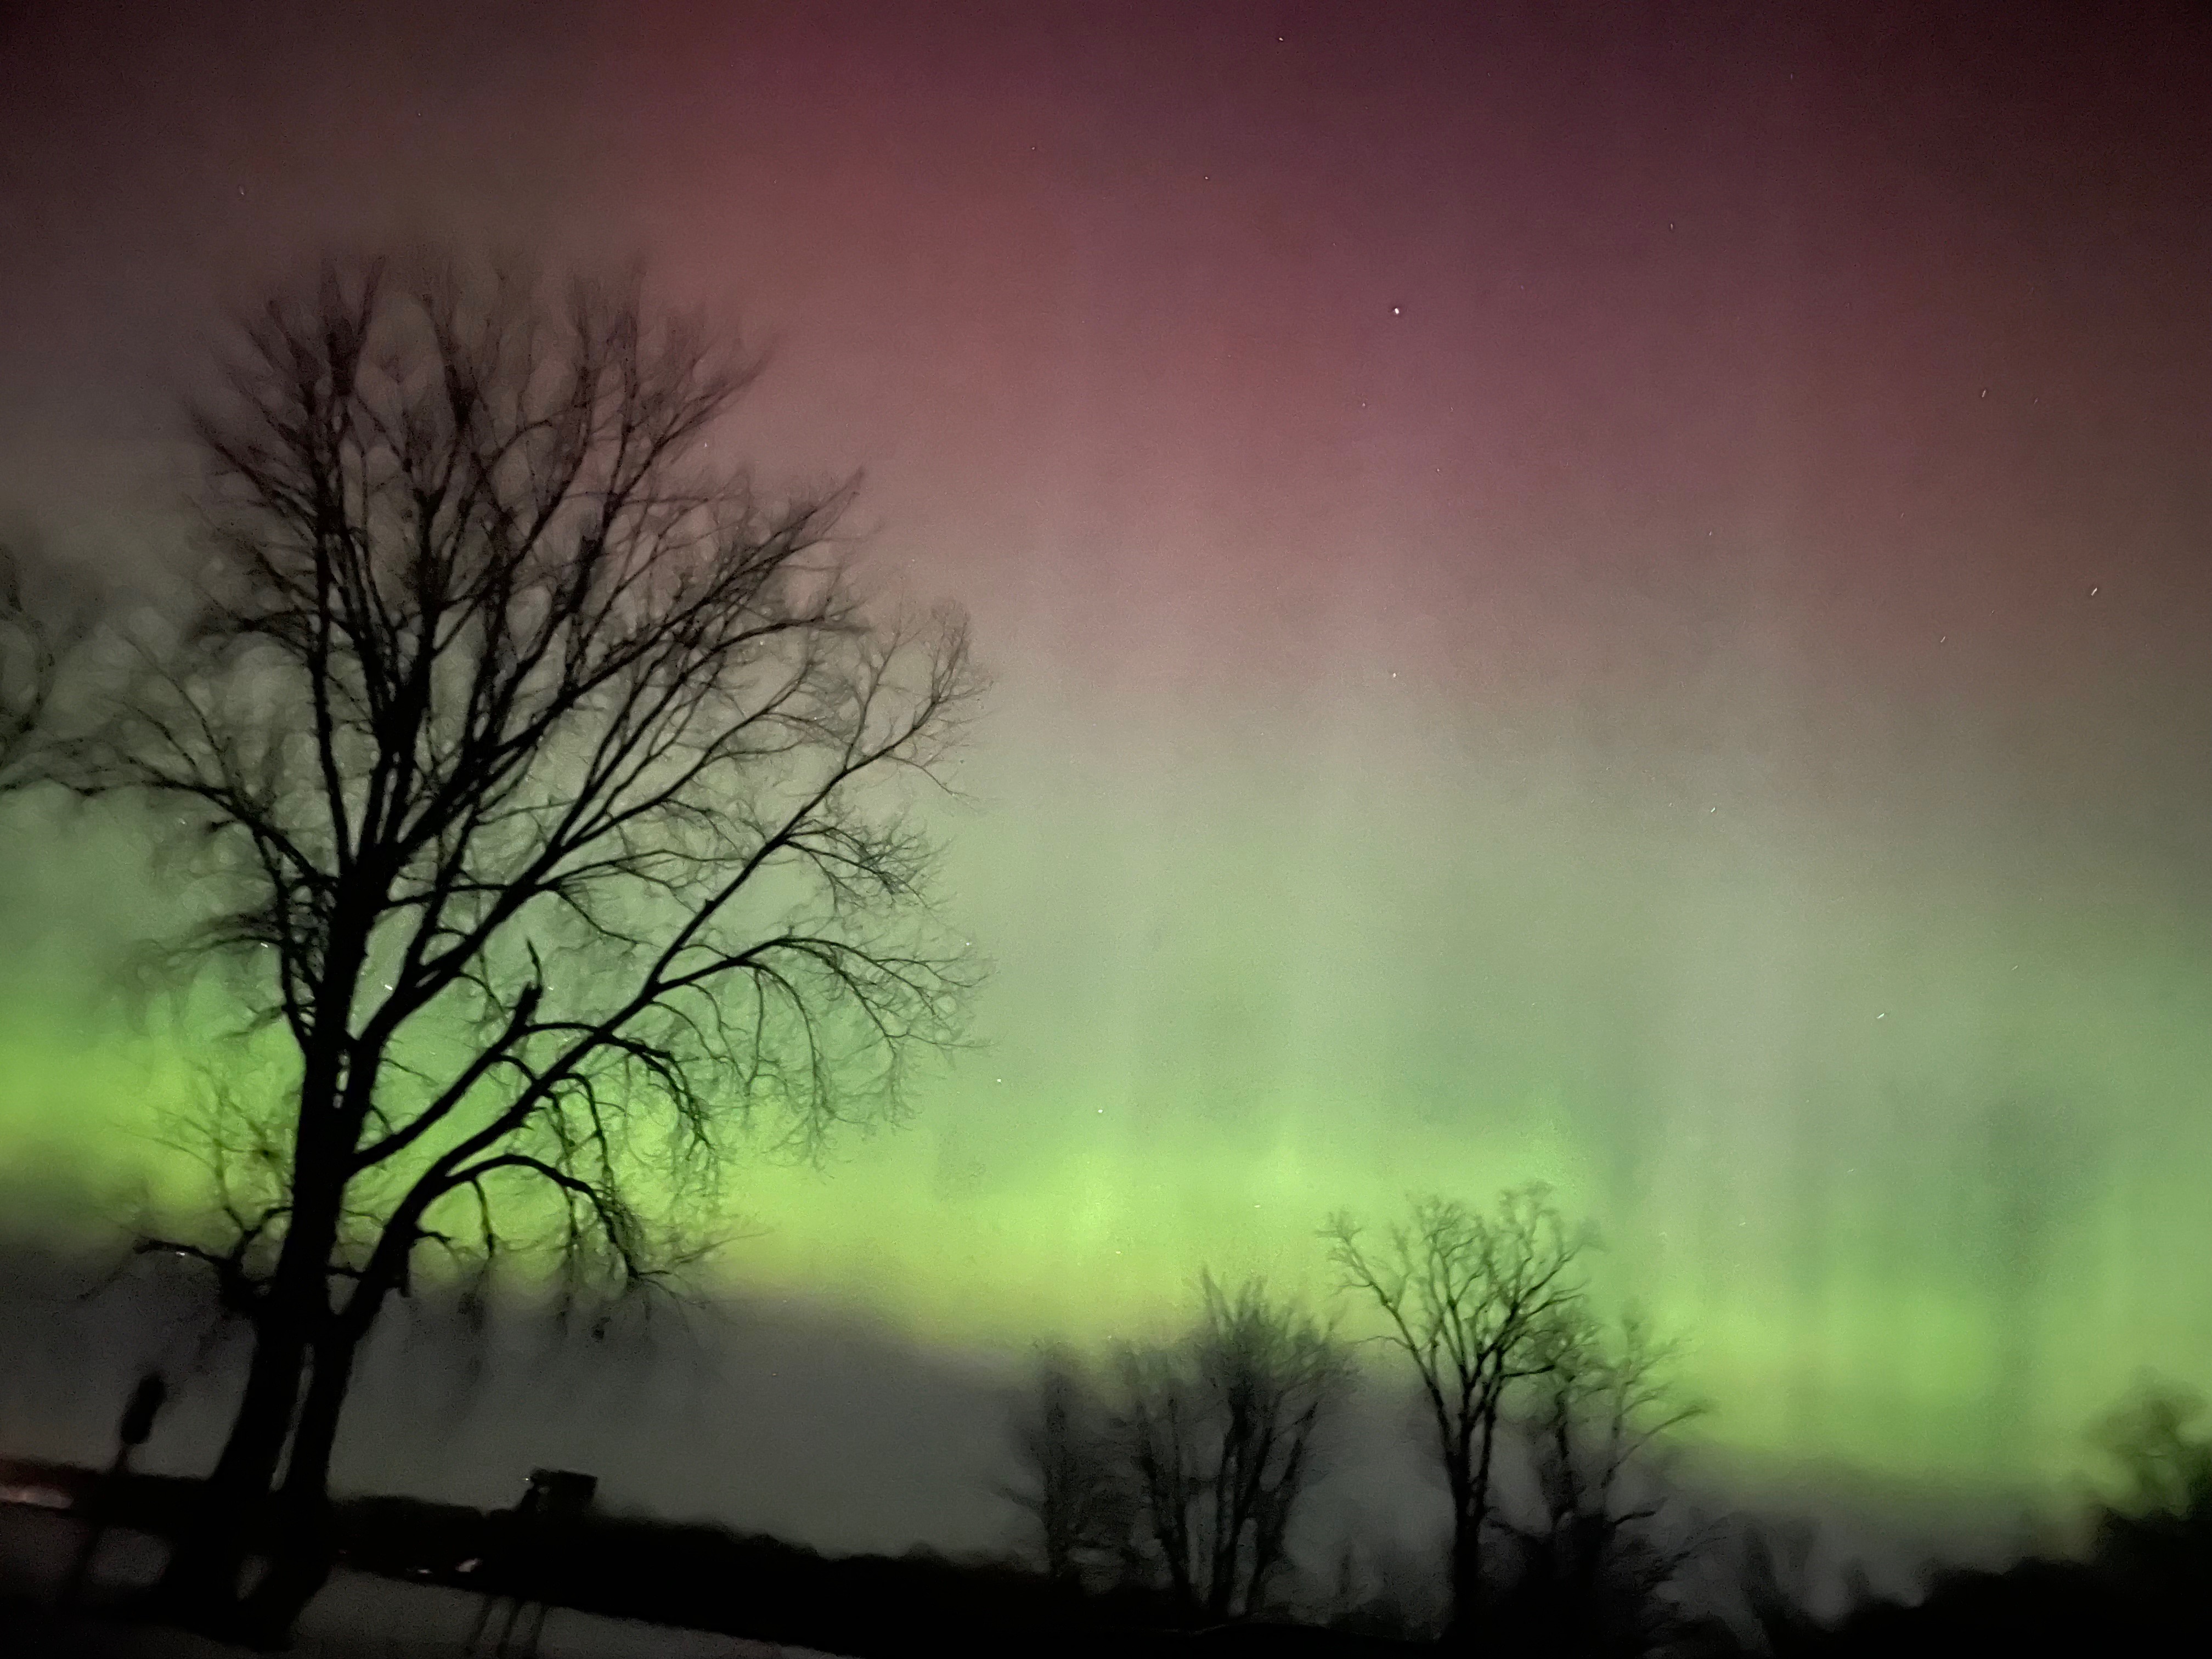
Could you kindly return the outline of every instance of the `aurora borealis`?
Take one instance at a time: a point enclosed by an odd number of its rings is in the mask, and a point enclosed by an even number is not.
[[[829,1167],[748,1173],[732,1278],[863,1304],[932,1341],[1094,1340],[1165,1318],[1200,1265],[1321,1285],[1322,1218],[1543,1177],[1605,1230],[1607,1281],[1686,1337],[1713,1439],[1738,1454],[1965,1483],[2049,1480],[2080,1460],[2080,1429],[2143,1367],[2200,1379],[2212,1368],[2212,26],[2184,7],[2134,9],[2124,27],[2063,7],[394,6],[331,32],[275,6],[75,8],[2,21],[0,506],[76,556],[125,574],[173,538],[167,397],[225,301],[336,240],[462,234],[646,268],[778,349],[728,445],[775,471],[865,471],[870,564],[889,592],[965,604],[999,688],[963,767],[945,902],[999,969],[977,1012],[988,1044],[927,1086],[908,1126],[841,1147]],[[0,1153],[100,1180],[172,1177],[149,1108],[190,1086],[190,1041],[136,1030],[101,991],[158,887],[112,831],[13,808],[1,857]]]

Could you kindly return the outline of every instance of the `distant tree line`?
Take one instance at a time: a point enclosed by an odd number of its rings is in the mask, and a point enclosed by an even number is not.
[[[1508,1656],[1774,1656],[1776,1659],[1874,1659],[1874,1656],[2212,1652],[2212,1449],[2198,1395],[2149,1383],[2099,1430],[2124,1488],[2095,1513],[2092,1548],[2080,1559],[2026,1559],[2002,1571],[1938,1571],[1917,1600],[1893,1601],[1861,1585],[1840,1618],[1814,1615],[1803,1558],[1753,1522],[1696,1522],[1670,1499],[1666,1457],[1671,1436],[1698,1413],[1673,1378],[1674,1349],[1638,1316],[1606,1317],[1582,1269],[1590,1236],[1570,1225],[1540,1188],[1507,1191],[1486,1212],[1439,1196],[1421,1199],[1380,1237],[1341,1214],[1323,1230],[1340,1290],[1376,1317],[1375,1343],[1413,1386],[1430,1462],[1447,1498],[1450,1528],[1440,1570],[1445,1613],[1432,1625],[1401,1599],[1353,1591],[1348,1549],[1335,1595],[1317,1608],[1310,1565],[1301,1601],[1289,1541],[1299,1504],[1329,1467],[1331,1425],[1353,1377],[1352,1349],[1333,1326],[1254,1282],[1232,1296],[1201,1276],[1199,1315],[1182,1339],[1158,1346],[1123,1345],[1091,1365],[1062,1351],[1042,1356],[1014,1435],[1025,1479],[1008,1492],[1030,1519],[1032,1548],[1048,1580],[1102,1591],[1150,1591],[1188,1626],[1323,1619],[1347,1636],[1431,1638],[1444,1650]]]
[[[1975,1651],[2027,1656],[2212,1653],[2212,1438],[2201,1425],[2205,1403],[2194,1391],[2149,1380],[2100,1426],[2099,1438],[2122,1473],[2124,1490],[2095,1509],[2089,1549],[2079,1558],[2027,1557],[2000,1570],[1948,1570],[1934,1573],[1919,1599],[1906,1601],[1863,1593],[1838,1621],[1823,1622],[1783,1590],[1771,1556],[1754,1551],[1745,1583],[1758,1621],[1757,1648],[1780,1659],[1931,1659]]]
[[[1432,1647],[1339,1614],[1331,1628],[1258,1619],[1212,1623],[1172,1589],[1117,1574],[1112,1551],[1069,1562],[1056,1574],[1001,1559],[951,1560],[922,1548],[899,1557],[833,1558],[775,1539],[638,1516],[584,1515],[546,1526],[523,1583],[495,1587],[480,1577],[498,1518],[466,1507],[389,1497],[341,1498],[332,1510],[337,1548],[349,1566],[398,1579],[481,1591],[516,1587],[567,1607],[888,1659],[944,1651],[949,1632],[979,1659],[1051,1651],[1084,1659],[1185,1653],[1381,1659]],[[1679,1659],[1869,1659],[1992,1652],[2032,1659],[2064,1656],[2204,1652],[2212,1636],[2206,1569],[2212,1561],[2212,1451],[2196,1395],[2151,1386],[2112,1418],[2105,1440],[2124,1473],[2124,1489],[2098,1508],[2091,1547],[2079,1559],[2027,1559],[2000,1571],[1938,1571],[1917,1601],[1897,1601],[1862,1590],[1840,1618],[1815,1617],[1790,1540],[1749,1523],[1696,1540],[1709,1589],[1733,1579],[1739,1617],[1677,1621],[1663,1630],[1623,1620],[1600,1637],[1587,1620],[1531,1618],[1515,1592],[1523,1576],[1494,1553],[1486,1614],[1471,1635],[1473,1651],[1510,1656],[1570,1654],[1666,1655]],[[106,1494],[102,1510],[112,1522],[169,1537],[195,1524],[199,1481],[134,1474]],[[92,1471],[0,1462],[0,1481],[86,1501],[98,1482]],[[266,1549],[285,1521],[274,1504],[257,1512],[249,1541]],[[1540,1504],[1498,1534],[1514,1540],[1542,1525]],[[0,1583],[0,1641],[9,1636],[9,1597],[22,1589]],[[1058,1382],[1036,1398],[1066,1397]]]
[[[1379,1318],[1379,1340],[1417,1386],[1430,1456],[1450,1501],[1446,1644],[1468,1650],[1503,1642],[1580,1654],[1644,1652],[1696,1633],[1670,1593],[1689,1547],[1664,1518],[1659,1457],[1666,1436],[1695,1413],[1676,1397],[1668,1368],[1672,1352],[1636,1317],[1610,1322],[1598,1310],[1582,1267],[1589,1235],[1570,1226],[1540,1188],[1507,1191],[1488,1212],[1430,1197],[1379,1238],[1341,1214],[1324,1231],[1341,1289]],[[1088,1367],[1065,1352],[1044,1354],[1015,1436],[1026,1480],[1008,1493],[1030,1516],[1039,1561],[1054,1580],[1163,1590],[1188,1619],[1212,1622],[1286,1615],[1291,1523],[1310,1486],[1327,1470],[1328,1431],[1354,1379],[1353,1348],[1333,1325],[1252,1281],[1233,1293],[1202,1273],[1197,1319],[1180,1339],[1152,1346],[1123,1343]],[[1363,1623],[1378,1632],[1411,1635],[1416,1619],[1369,1605]]]

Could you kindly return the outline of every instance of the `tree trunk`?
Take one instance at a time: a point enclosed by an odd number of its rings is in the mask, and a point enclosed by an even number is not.
[[[1472,1650],[1481,1600],[1481,1564],[1480,1543],[1480,1522],[1463,1507],[1455,1514],[1450,1554],[1451,1610],[1443,1645],[1454,1652]]]
[[[1234,1500],[1235,1469],[1230,1458],[1224,1456],[1224,1468],[1218,1472],[1213,1484],[1212,1532],[1204,1609],[1209,1620],[1218,1623],[1230,1618],[1235,1586],[1239,1524]]]
[[[1453,1622],[1462,1647],[1472,1647],[1486,1597],[1482,1571],[1484,1530],[1488,1524],[1493,1457],[1498,1407],[1494,1396],[1479,1410],[1476,1424],[1478,1444],[1470,1486],[1462,1512],[1464,1522],[1455,1525],[1453,1546]]]
[[[1443,1643],[1447,1650],[1467,1652],[1474,1648],[1484,1599],[1482,1571],[1483,1531],[1487,1521],[1488,1445],[1479,1449],[1472,1443],[1480,1429],[1480,1418],[1464,1431],[1447,1472],[1454,1516],[1449,1561],[1450,1611]]]
[[[255,1341],[247,1378],[225,1448],[205,1486],[194,1527],[173,1549],[155,1596],[164,1617],[210,1633],[227,1634],[238,1613],[239,1579],[261,1522],[298,1407],[311,1340],[331,1328],[326,1272],[338,1224],[343,1181],[308,1182],[295,1177],[295,1209],[265,1299],[255,1314]],[[312,1149],[302,1145],[302,1164]]]
[[[307,1345],[299,1322],[270,1310],[258,1321],[248,1375],[226,1444],[204,1486],[191,1528],[176,1541],[155,1590],[156,1601],[166,1616],[197,1627],[218,1629],[226,1625],[236,1605],[238,1582],[292,1425],[306,1360]]]
[[[284,1647],[300,1614],[323,1587],[335,1562],[337,1539],[328,1486],[329,1468],[361,1337],[349,1319],[315,1344],[307,1394],[301,1407],[280,1499],[281,1537],[268,1571],[245,1601],[242,1630],[255,1646],[267,1650]]]

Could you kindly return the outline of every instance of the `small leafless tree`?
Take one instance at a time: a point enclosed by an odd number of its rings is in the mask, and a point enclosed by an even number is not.
[[[2179,1587],[2201,1607],[2205,1562],[2212,1558],[2212,1438],[2203,1425],[2207,1403],[2197,1391],[2148,1376],[2140,1379],[2128,1401],[2098,1425],[2095,1437],[2125,1476],[2126,1490],[2118,1500],[2097,1505],[2095,1552],[2106,1570],[2143,1601],[2161,1601]]]
[[[1004,1495],[1026,1512],[1034,1522],[1048,1575],[1062,1583],[1080,1583],[1086,1568],[1115,1563],[1129,1537],[1130,1497],[1115,1461],[1109,1410],[1097,1387],[1073,1355],[1052,1350],[1040,1356],[1030,1400],[1016,1426],[1016,1451],[1024,1475],[1022,1483],[1005,1489]]]
[[[1285,1565],[1288,1531],[1300,1500],[1316,1474],[1316,1435],[1349,1385],[1352,1372],[1346,1352],[1329,1330],[1292,1304],[1273,1300],[1256,1279],[1231,1295],[1207,1274],[1201,1279],[1201,1311],[1196,1328],[1182,1343],[1162,1349],[1124,1349],[1119,1357],[1123,1400],[1121,1443],[1135,1497],[1141,1546],[1173,1593],[1186,1605],[1216,1620],[1247,1616],[1261,1609],[1271,1582]]]
[[[46,584],[56,592],[37,596],[29,562],[14,548],[0,543],[0,795],[24,786],[39,775],[32,763],[34,748],[44,735],[65,665],[84,637],[87,611],[82,603],[58,592],[58,583]]]
[[[1818,1532],[1810,1522],[1742,1517],[1731,1530],[1736,1584],[1749,1645],[1783,1659],[1832,1650],[1833,1637],[1818,1611],[1819,1582],[1825,1575],[1820,1564]]]
[[[1657,1340],[1643,1318],[1631,1314],[1613,1331],[1584,1304],[1568,1308],[1538,1340],[1542,1369],[1528,1383],[1515,1424],[1531,1462],[1536,1499],[1530,1521],[1508,1523],[1522,1557],[1515,1589],[1524,1617],[1539,1625],[1548,1650],[1588,1655],[1646,1653],[1671,1634],[1680,1621],[1666,1595],[1694,1547],[1692,1536],[1667,1537],[1660,1529],[1666,1503],[1656,1462],[1666,1437],[1701,1413],[1700,1405],[1680,1398],[1672,1376],[1674,1345]]]
[[[114,696],[112,722],[74,756],[75,787],[151,802],[156,824],[204,860],[205,921],[180,953],[223,968],[258,1037],[285,1056],[280,1087],[240,1086],[196,1131],[216,1182],[222,1227],[148,1245],[203,1261],[254,1335],[248,1375],[200,1520],[173,1556],[163,1593],[189,1619],[279,1638],[328,1571],[328,1465],[359,1347],[427,1246],[477,1267],[538,1243],[577,1273],[639,1284],[685,1258],[741,1129],[762,1115],[804,1143],[856,1116],[894,1111],[913,1054],[956,1040],[970,963],[927,907],[934,848],[911,814],[978,690],[959,619],[885,624],[863,611],[832,538],[843,490],[777,499],[708,462],[719,422],[759,367],[718,356],[697,323],[651,313],[635,286],[473,274],[448,261],[408,282],[379,264],[338,265],[247,319],[222,392],[194,412],[216,538],[194,625]],[[283,1462],[283,1549],[245,1604],[236,1599],[248,1530]]]
[[[1354,1219],[1340,1213],[1324,1229],[1343,1287],[1373,1302],[1383,1318],[1382,1340],[1404,1353],[1417,1374],[1449,1503],[1452,1525],[1449,1576],[1452,1606],[1447,1638],[1463,1645],[1470,1638],[1483,1598],[1486,1538],[1495,1523],[1497,1454],[1514,1389],[1554,1364],[1554,1332],[1580,1317],[1587,1294],[1577,1265],[1587,1236],[1567,1226],[1543,1188],[1531,1187],[1506,1192],[1489,1215],[1439,1196],[1419,1200],[1408,1220],[1374,1245]]]
[[[2139,1381],[2126,1401],[2096,1424],[2093,1438],[2113,1460],[2126,1478],[2127,1492],[2118,1503],[2106,1505],[2107,1513],[2148,1516],[2212,1513],[2212,1438],[2195,1426],[2206,1414],[2206,1401],[2195,1390],[2147,1376]]]

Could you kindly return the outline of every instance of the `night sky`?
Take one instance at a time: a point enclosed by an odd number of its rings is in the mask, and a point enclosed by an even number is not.
[[[1201,1264],[1320,1287],[1324,1216],[1541,1177],[1606,1232],[1605,1280],[1686,1336],[1711,1438],[1734,1455],[1972,1484],[2055,1478],[2137,1370],[2212,1370],[2212,16],[2187,5],[167,5],[0,9],[0,498],[8,525],[124,580],[182,544],[174,406],[222,309],[331,248],[428,236],[599,264],[641,258],[664,291],[775,347],[774,367],[721,445],[800,477],[865,469],[866,567],[889,595],[965,604],[998,689],[961,770],[945,902],[998,969],[977,1015],[990,1047],[931,1080],[906,1128],[842,1146],[826,1170],[759,1168],[735,1192],[761,1231],[727,1258],[732,1279],[849,1304],[945,1346],[1129,1334],[1171,1316]],[[112,830],[18,809],[0,846],[0,1155],[101,1183],[181,1178],[149,1127],[191,1085],[190,1033],[129,1018],[109,987],[160,890]]]

